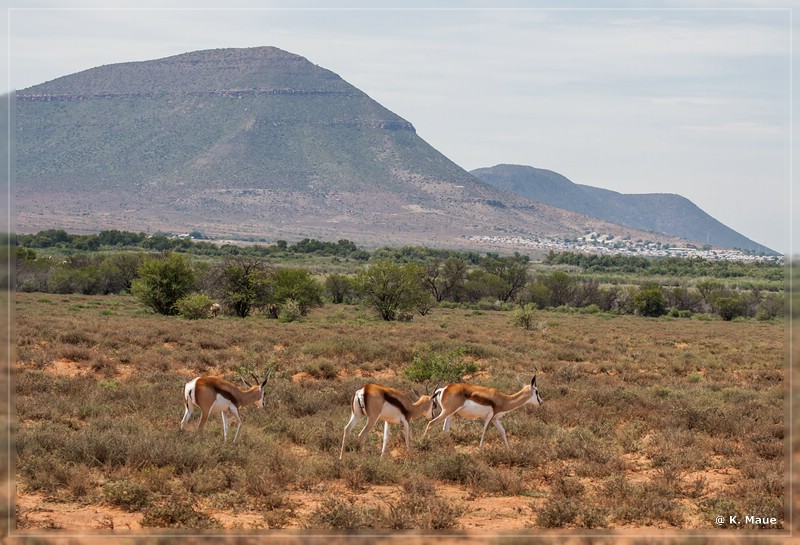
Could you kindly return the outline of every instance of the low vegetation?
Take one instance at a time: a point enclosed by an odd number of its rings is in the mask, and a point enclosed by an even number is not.
[[[714,263],[693,259],[600,256],[580,257],[570,253],[550,254],[544,263],[533,265],[525,255],[504,256],[413,247],[383,248],[368,252],[343,239],[336,244],[305,240],[289,246],[284,240],[268,246],[216,246],[209,242],[109,231],[94,235],[71,235],[59,230],[16,237],[14,288],[27,292],[102,294],[134,293],[143,304],[160,314],[199,315],[178,308],[178,300],[193,294],[206,295],[222,305],[224,312],[244,318],[273,304],[273,318],[282,314],[288,322],[306,315],[326,300],[336,304],[364,302],[386,321],[408,321],[416,314],[424,316],[436,305],[452,304],[514,307],[518,305],[657,317],[667,314],[680,318],[708,314],[727,320],[750,318],[767,321],[781,318],[785,312],[784,267],[771,263]],[[305,255],[305,266],[299,266],[297,258]],[[535,327],[532,323],[519,323],[523,327]],[[163,239],[165,247],[154,244]]]
[[[783,267],[764,264],[706,264],[695,260],[587,259],[564,253],[535,264],[523,255],[502,256],[411,247],[364,251],[347,240],[244,247],[113,231],[81,236],[49,231],[16,239],[16,288],[16,470],[19,489],[18,528],[59,527],[29,505],[40,496],[64,505],[114,510],[102,519],[102,528],[114,527],[114,517],[132,517],[137,527],[214,530],[223,528],[438,529],[626,528],[630,527],[717,528],[715,517],[751,513],[783,525],[785,392]],[[456,417],[449,436],[438,430],[422,439],[423,422],[414,422],[410,457],[395,433],[386,456],[380,460],[380,426],[362,448],[352,441],[340,462],[337,454],[354,389],[376,381],[409,392],[449,382],[470,381],[514,393],[535,374],[544,405],[511,413],[503,419],[512,448],[507,450],[491,426],[483,450],[476,447],[482,424]],[[221,420],[215,415],[201,437],[193,426],[181,432],[182,384],[201,373],[237,380],[242,369],[272,372],[263,410],[243,409],[246,425],[236,444],[221,442]]]
[[[244,319],[229,312],[209,321],[154,313],[131,295],[16,293],[16,462],[19,528],[53,527],[55,514],[36,511],[34,497],[48,498],[58,506],[111,510],[104,527],[114,527],[113,519],[129,515],[144,528],[196,528],[445,529],[638,528],[642,527],[716,529],[715,517],[750,513],[784,522],[786,379],[783,323],[779,321],[700,319],[702,315],[649,317],[603,312],[576,312],[573,306],[527,308],[523,316],[514,302],[439,303],[409,322],[385,321],[364,305],[329,303],[288,320],[270,319],[267,308],[257,308]],[[340,462],[337,456],[353,390],[372,380],[410,392],[429,380],[461,378],[512,393],[528,381],[535,371],[543,406],[516,411],[503,418],[511,447],[508,451],[492,426],[483,449],[477,449],[482,423],[455,418],[449,438],[437,430],[423,439],[424,420],[412,423],[412,455],[406,454],[400,433],[393,433],[386,457],[379,459],[381,432],[379,425],[361,449],[352,441]],[[182,385],[197,374],[217,374],[236,381],[240,368],[273,370],[262,411],[249,406],[241,412],[245,423],[237,443],[223,443],[221,419],[215,415],[201,437],[193,424],[181,432]]]

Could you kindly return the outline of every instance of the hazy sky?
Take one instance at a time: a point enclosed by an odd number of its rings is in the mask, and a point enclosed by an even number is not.
[[[684,196],[723,223],[771,249],[800,255],[800,230],[790,216],[800,199],[792,192],[792,27],[800,18],[783,4],[763,2],[625,2],[601,9],[598,2],[517,2],[499,10],[488,2],[450,2],[433,9],[418,1],[400,9],[348,7],[296,9],[297,2],[239,1],[236,9],[219,7],[223,2],[166,0],[168,8],[147,8],[163,2],[139,1],[137,9],[109,8],[114,2],[7,0],[7,73],[3,78],[4,91],[24,88],[104,64],[155,59],[196,50],[231,47],[277,46],[329,69],[414,125],[419,136],[466,170],[509,162],[553,170],[578,183],[629,193],[676,193]]]

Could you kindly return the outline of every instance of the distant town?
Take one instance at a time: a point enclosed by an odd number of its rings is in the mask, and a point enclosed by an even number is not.
[[[530,248],[543,251],[568,252],[614,255],[636,255],[644,257],[679,257],[688,258],[697,257],[710,260],[776,263],[784,263],[784,255],[766,255],[746,250],[714,248],[708,245],[698,247],[690,244],[681,247],[645,240],[634,240],[595,232],[591,232],[572,240],[545,238],[527,238],[519,236],[473,236],[467,237],[470,241]]]

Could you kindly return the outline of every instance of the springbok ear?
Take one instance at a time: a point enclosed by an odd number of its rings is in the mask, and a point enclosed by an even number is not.
[[[534,374],[534,375],[531,382],[531,387],[535,387],[536,379],[536,374]]]

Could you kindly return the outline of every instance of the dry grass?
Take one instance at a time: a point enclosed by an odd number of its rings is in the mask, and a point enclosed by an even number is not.
[[[715,515],[775,516],[784,525],[784,432],[786,376],[783,326],[773,323],[657,319],[540,312],[544,326],[534,331],[512,326],[510,312],[437,309],[408,323],[377,322],[357,307],[328,305],[300,322],[284,323],[259,317],[191,321],[147,314],[131,298],[22,294],[17,294],[16,465],[20,496],[42,495],[66,505],[111,506],[122,512],[139,513],[138,523],[146,527],[369,528],[672,528],[713,529]],[[406,455],[399,428],[393,430],[390,455],[379,460],[380,425],[361,450],[352,441],[341,463],[337,458],[352,391],[371,380],[411,391],[403,371],[417,355],[459,351],[480,369],[470,379],[508,391],[518,390],[534,373],[545,405],[508,414],[504,420],[512,450],[507,451],[492,427],[483,450],[477,449],[481,424],[456,418],[449,439],[438,430],[422,439],[423,421],[412,425],[413,455]],[[240,365],[275,369],[263,411],[250,407],[243,411],[244,425],[237,444],[223,444],[220,418],[215,415],[202,438],[196,434],[196,419],[181,433],[182,384],[200,372],[234,377]],[[34,508],[18,514],[28,528],[54,524],[53,512],[37,523]],[[495,519],[480,518],[507,498],[514,502],[514,516],[497,508]]]

